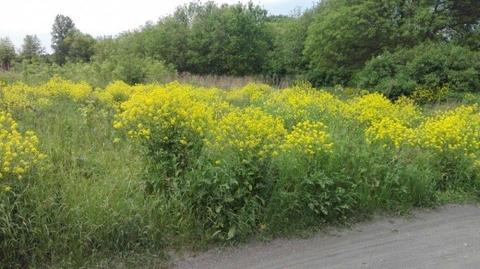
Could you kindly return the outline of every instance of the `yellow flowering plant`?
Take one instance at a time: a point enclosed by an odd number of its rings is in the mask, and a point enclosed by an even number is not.
[[[415,129],[406,126],[399,120],[388,117],[385,117],[375,121],[366,129],[365,133],[366,139],[368,143],[373,143],[377,142],[381,143],[384,147],[389,146],[393,146],[398,150],[403,144],[414,145],[416,141],[416,134]]]
[[[128,100],[135,90],[135,88],[129,85],[122,81],[114,81],[106,86],[105,89],[98,90],[95,92],[98,98],[99,99],[107,104],[116,105]]]
[[[462,106],[455,109],[441,113],[429,118],[419,127],[418,136],[422,147],[442,153],[448,153],[456,155],[461,155],[475,158],[480,150],[480,113],[478,105]]]
[[[47,82],[36,86],[32,86],[19,82],[14,83],[0,88],[0,106],[5,110],[13,111],[11,110],[40,109],[48,107],[52,104],[52,99],[57,98],[65,98],[77,102],[86,102],[93,99],[93,90],[91,86],[84,82],[77,83],[62,79],[62,78],[55,76]]]
[[[16,122],[9,113],[0,111],[0,183],[3,183],[11,181],[20,180],[39,164],[46,156],[40,152],[38,148],[39,141],[37,137],[33,132],[29,131],[23,133],[18,130],[18,126]]]
[[[343,102],[335,96],[327,92],[308,88],[292,88],[274,92],[264,101],[263,106],[266,110],[275,115],[282,116],[289,127],[298,122],[310,119],[319,119],[330,116],[335,116],[340,110],[342,108]]]
[[[384,95],[377,93],[372,93],[370,94],[348,100],[343,107],[343,114],[348,117],[368,124],[372,122],[380,120],[385,117],[388,117],[396,120],[407,126],[417,123],[422,118],[422,114],[420,110],[411,99],[404,97],[400,98],[394,103],[387,99]]]
[[[194,87],[172,83],[163,86],[159,86],[149,91],[136,92],[130,99],[121,104],[119,112],[114,123],[115,129],[124,129],[129,137],[139,141],[146,146],[147,154],[152,160],[154,165],[158,165],[169,174],[175,174],[178,169],[184,168],[191,163],[202,148],[204,138],[210,130],[215,117],[214,107],[205,102],[202,95],[198,96]]]
[[[266,97],[270,95],[274,91],[269,85],[261,84],[257,84],[251,83],[243,87],[229,90],[224,93],[225,99],[229,102],[237,106],[248,106],[262,101]]]
[[[282,142],[287,132],[284,127],[282,119],[268,114],[257,108],[247,108],[245,109],[237,109],[229,113],[219,120],[216,127],[212,130],[212,137],[208,144],[209,149],[214,152],[220,153],[225,152],[232,152],[238,157],[243,158],[247,161],[252,158],[257,159],[264,159],[270,157],[277,149]]]
[[[313,122],[308,120],[299,123],[295,125],[293,129],[286,137],[284,143],[280,147],[281,150],[285,152],[294,152],[299,155],[312,156],[323,153],[328,153],[332,151],[333,144],[330,140],[329,135],[325,132],[326,127],[323,123],[319,122]]]

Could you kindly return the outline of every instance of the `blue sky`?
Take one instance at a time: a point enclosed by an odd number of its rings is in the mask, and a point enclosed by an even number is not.
[[[114,35],[124,31],[134,29],[149,21],[156,21],[161,17],[172,13],[176,6],[190,2],[190,0],[93,0],[6,0],[1,4],[2,10],[0,17],[0,37],[9,37],[17,47],[21,46],[23,38],[26,34],[36,34],[41,40],[44,47],[50,52],[50,32],[53,21],[56,14],[63,14],[71,17],[79,29],[94,36]],[[315,0],[254,0],[253,2],[262,6],[272,14],[289,14],[296,8],[304,9],[313,6]],[[248,0],[216,0],[217,3],[227,3],[248,2]]]

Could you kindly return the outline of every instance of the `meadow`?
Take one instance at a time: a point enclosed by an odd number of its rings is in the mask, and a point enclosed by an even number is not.
[[[0,264],[6,268],[49,267],[90,267],[120,261],[127,263],[139,255],[163,261],[167,250],[204,247],[241,242],[251,239],[294,235],[332,225],[346,224],[367,218],[376,213],[403,214],[416,207],[432,207],[444,202],[475,200],[480,188],[480,108],[473,97],[446,104],[420,105],[430,98],[427,92],[419,92],[411,98],[401,97],[393,101],[378,93],[340,87],[327,90],[314,89],[307,83],[295,83],[288,88],[278,89],[262,84],[252,84],[227,90],[180,83],[128,85],[117,80],[104,88],[94,88],[86,83],[77,83],[55,77],[49,81],[33,86],[18,82],[0,85]]]

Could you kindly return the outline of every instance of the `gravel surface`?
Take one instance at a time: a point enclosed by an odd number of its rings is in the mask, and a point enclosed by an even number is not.
[[[213,249],[203,253],[174,258],[174,268],[207,268],[211,269],[256,268],[268,269],[279,268],[390,268],[480,268],[480,208],[475,205],[449,205],[434,210],[418,211],[407,218],[378,218],[369,222],[355,225],[350,229],[333,229],[316,235],[307,239],[280,239],[265,243],[257,242],[237,247]]]

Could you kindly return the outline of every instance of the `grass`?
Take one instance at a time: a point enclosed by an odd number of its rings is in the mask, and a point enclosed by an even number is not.
[[[17,260],[31,260],[41,263],[61,264],[67,267],[77,267],[85,263],[85,258],[103,257],[106,253],[115,254],[145,248],[154,250],[163,247],[164,242],[160,236],[162,221],[158,219],[162,209],[154,197],[146,197],[143,192],[142,172],[143,164],[132,145],[124,143],[113,144],[115,134],[111,124],[111,112],[84,109],[72,102],[60,100],[46,111],[23,111],[17,117],[22,119],[22,128],[34,130],[41,141],[41,148],[49,157],[47,165],[39,173],[38,177],[31,180],[28,187],[20,198],[26,212],[17,212],[18,217],[28,221],[24,230],[14,227],[10,238],[17,247],[11,249],[13,255],[18,255]]]

